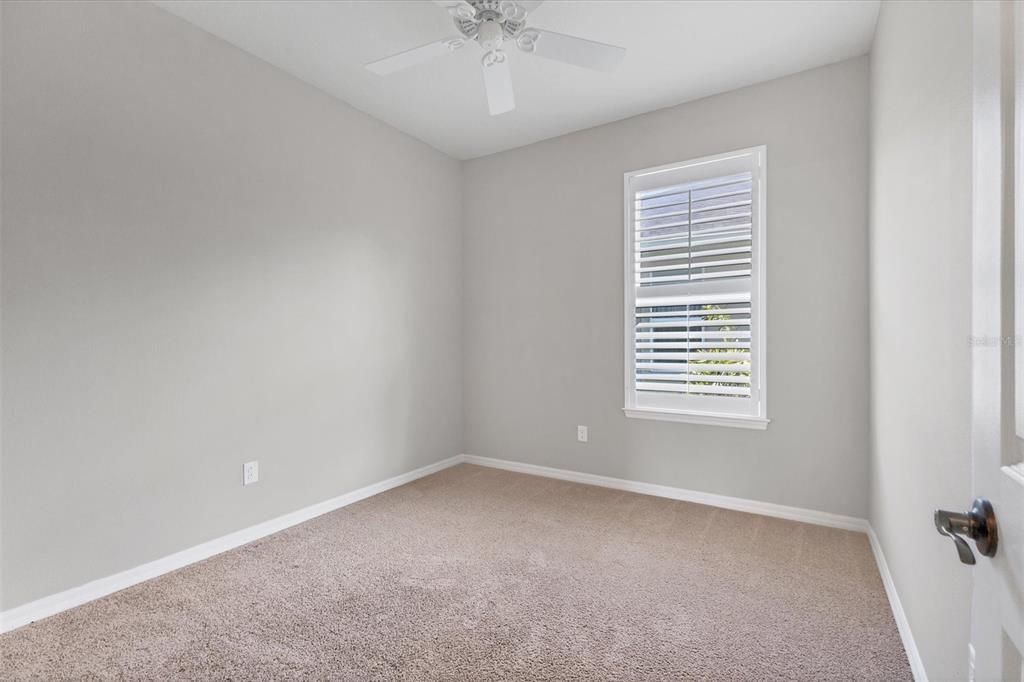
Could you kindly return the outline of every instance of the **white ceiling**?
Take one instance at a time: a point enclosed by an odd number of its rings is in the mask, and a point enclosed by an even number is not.
[[[626,47],[626,58],[614,73],[594,72],[522,53],[512,47],[509,51],[517,109],[494,118],[488,114],[479,62],[482,51],[476,44],[390,76],[376,76],[363,68],[363,63],[436,40],[459,35],[447,13],[429,0],[323,1],[301,0],[154,0],[159,6],[454,157],[473,158],[856,56],[870,50],[880,0],[764,0],[758,1],[548,0],[530,15],[527,24]]]

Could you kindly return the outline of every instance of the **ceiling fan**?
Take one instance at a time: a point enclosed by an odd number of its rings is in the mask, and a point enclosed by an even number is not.
[[[366,64],[367,69],[379,75],[386,75],[462,48],[468,41],[476,41],[484,51],[481,61],[490,114],[494,116],[515,109],[508,57],[502,48],[506,42],[514,43],[521,51],[587,68],[606,71],[612,70],[622,59],[625,53],[624,48],[537,28],[525,26],[527,17],[544,0],[432,0],[450,13],[460,35],[427,44]]]

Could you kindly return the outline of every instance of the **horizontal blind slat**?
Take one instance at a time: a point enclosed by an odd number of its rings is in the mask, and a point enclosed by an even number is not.
[[[661,352],[655,353],[646,351],[640,352],[638,351],[636,356],[638,361],[649,361],[653,358],[675,359],[680,360],[713,360],[717,362],[740,361],[749,362],[751,358],[750,353],[740,353],[684,352]]]
[[[692,260],[689,265],[672,264],[643,267],[638,268],[638,272],[642,273],[668,271],[682,270],[684,271],[699,268],[720,267],[736,265],[749,265],[751,262],[751,257],[744,258],[698,261],[695,264]]]
[[[696,252],[701,257],[709,256],[730,255],[750,252],[749,246],[736,247],[719,249],[712,249]],[[638,254],[636,260],[642,264],[653,262],[659,262],[669,260],[677,260],[686,256],[683,254],[669,254],[649,256],[644,257]]]
[[[649,381],[685,383],[692,382],[708,382],[711,377],[716,382],[730,384],[745,384],[749,385],[749,375],[710,375],[697,373],[693,374],[665,373],[637,373],[637,381]]]
[[[750,331],[744,331],[710,332],[700,331],[696,332],[692,331],[673,331],[671,332],[636,332],[636,338],[641,339],[687,339],[691,338],[706,339],[721,339],[725,340],[746,339],[750,339]]]
[[[703,372],[707,370],[707,365],[700,363],[672,362],[653,362],[640,360],[636,364],[636,371],[670,371],[679,373],[696,372]],[[729,364],[729,370],[720,373],[730,375],[749,375],[751,368],[751,363],[737,362]]]
[[[749,387],[731,386],[699,386],[692,383],[666,383],[662,384],[655,382],[637,382],[637,391],[658,391],[705,395],[728,395],[749,397],[751,393]]]
[[[688,272],[679,274],[645,278],[640,281],[641,286],[647,286],[680,283],[690,281],[701,280],[724,279],[730,277],[743,277],[752,275],[752,270],[748,268],[746,269],[737,269],[722,273],[692,273]]]

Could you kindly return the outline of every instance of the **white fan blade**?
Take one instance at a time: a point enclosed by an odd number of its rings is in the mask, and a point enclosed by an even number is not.
[[[461,38],[452,38],[434,42],[378,60],[369,63],[364,66],[369,70],[379,75],[386,75],[452,52],[465,45],[465,40]]]
[[[507,56],[499,52],[496,57],[489,53],[482,60],[482,68],[490,115],[495,116],[513,110],[515,107],[510,68]]]
[[[446,9],[453,17],[464,19],[474,19],[477,10],[465,0],[434,0],[435,4]]]
[[[514,0],[516,3],[528,12],[533,12],[538,6],[542,4],[544,0]]]
[[[587,68],[604,71],[609,71],[615,68],[623,58],[626,50],[624,48],[542,29],[529,28],[520,33],[517,43],[522,50],[543,57]]]

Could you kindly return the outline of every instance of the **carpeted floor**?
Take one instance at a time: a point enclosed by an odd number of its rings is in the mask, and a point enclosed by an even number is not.
[[[1,636],[3,679],[116,679],[549,680],[912,680],[910,669],[865,535],[686,503],[465,465],[460,465],[208,560]]]

